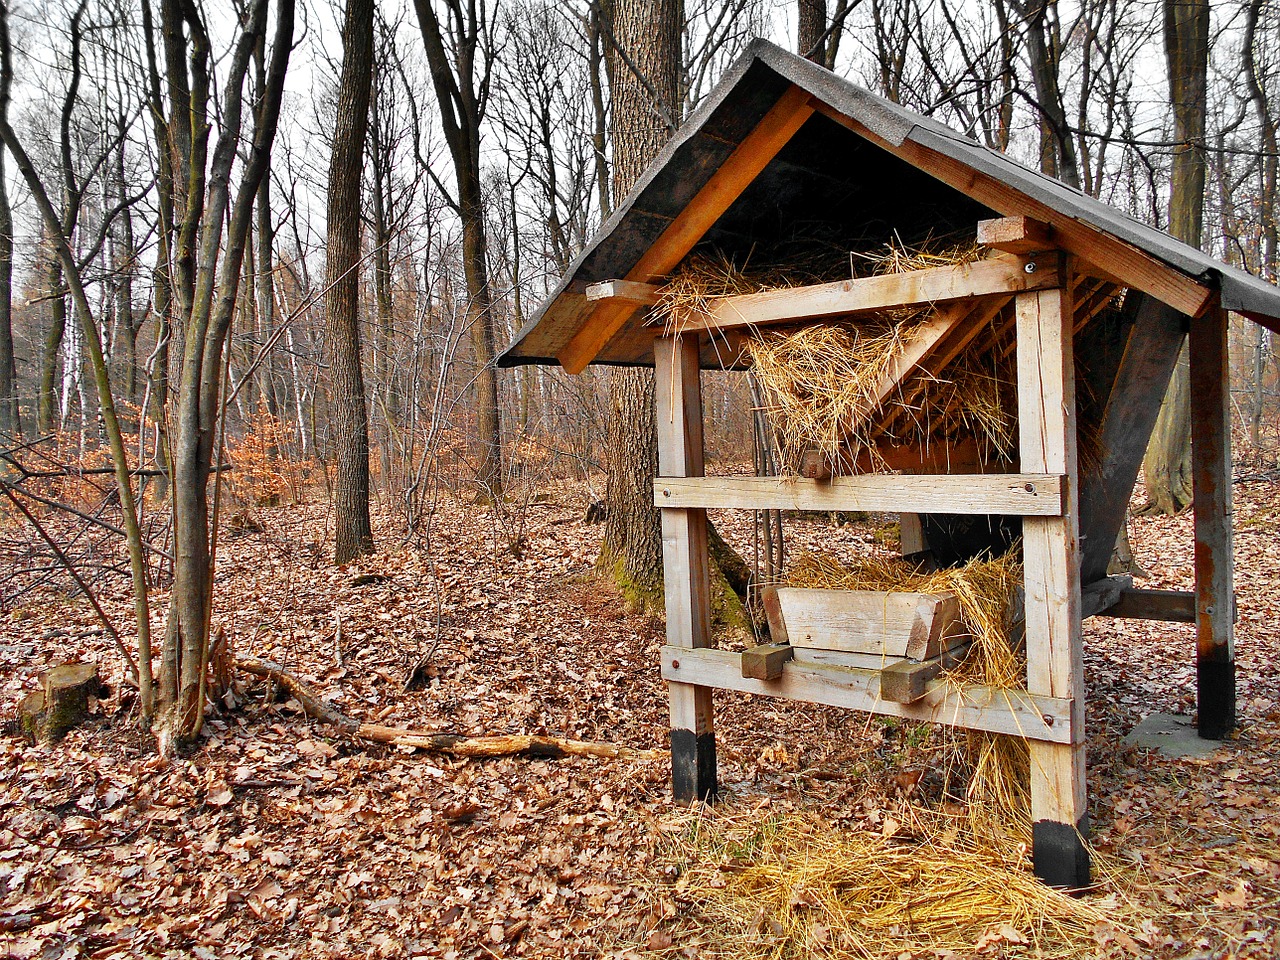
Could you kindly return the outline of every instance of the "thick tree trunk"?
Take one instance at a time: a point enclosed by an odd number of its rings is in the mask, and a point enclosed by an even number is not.
[[[612,97],[612,122],[614,198],[618,203],[674,132],[667,119],[679,118],[680,41],[684,15],[682,0],[618,0],[613,8],[612,41],[607,62]],[[613,573],[630,601],[641,607],[660,602],[662,586],[660,515],[653,503],[652,482],[657,470],[653,372],[647,369],[616,371],[610,375],[609,466],[606,499],[609,513],[599,563]]]
[[[335,562],[341,564],[374,549],[369,510],[369,457],[368,418],[361,362],[359,323],[359,290],[361,186],[372,77],[374,0],[348,0],[343,31],[344,51],[330,168],[327,225],[327,280],[326,311],[332,358],[333,409],[336,458],[334,493],[336,519]]]
[[[820,64],[825,64],[826,0],[797,0],[797,54]]]
[[[1181,145],[1172,158],[1169,233],[1197,248],[1202,242],[1204,195],[1207,169],[1204,149],[1210,16],[1209,0],[1164,0],[1164,36],[1174,124],[1174,141]],[[1190,397],[1188,360],[1185,349],[1168,388],[1144,462],[1144,475],[1149,503],[1146,510],[1171,514],[1186,509],[1192,502],[1192,470],[1190,440]]]

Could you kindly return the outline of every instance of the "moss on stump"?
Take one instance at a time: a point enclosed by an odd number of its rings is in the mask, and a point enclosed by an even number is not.
[[[23,733],[32,741],[55,742],[88,718],[90,699],[102,696],[104,692],[96,664],[75,662],[57,666],[40,675],[41,691],[31,693],[24,698],[19,709],[19,722]]]

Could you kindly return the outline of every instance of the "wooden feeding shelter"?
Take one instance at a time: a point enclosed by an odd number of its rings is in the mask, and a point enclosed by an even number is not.
[[[1078,886],[1089,882],[1081,619],[1096,615],[1196,622],[1200,736],[1222,739],[1234,726],[1234,687],[1227,311],[1280,331],[1280,289],[1226,265],[936,122],[903,109],[768,43],[756,42],[675,136],[501,357],[500,364],[557,363],[573,374],[592,364],[655,366],[659,459],[654,501],[661,507],[668,637],[660,667],[670,689],[673,788],[678,800],[711,796],[716,787],[712,691],[730,689],[1021,736],[1030,743],[1034,870],[1049,883]],[[1027,671],[1025,692],[936,680],[948,654],[945,602],[916,596],[880,624],[893,623],[897,640],[877,639],[884,661],[859,667],[837,657],[801,656],[798,634],[874,635],[878,628],[838,598],[774,609],[775,646],[742,654],[714,648],[710,635],[706,512],[709,507],[1021,517]],[[700,370],[747,365],[742,343],[757,331],[837,321],[851,325],[908,308],[929,311],[883,376],[881,398],[914,376],[942,377],[957,357],[1006,336],[1005,358],[1016,367],[1016,430],[1012,451],[987,461],[967,454],[955,436],[902,446],[881,429],[878,472],[814,469],[799,477],[704,477]],[[1195,507],[1195,593],[1136,589],[1106,572],[1163,395],[1189,336]],[[719,298],[675,326],[650,317],[660,285],[700,251],[742,261],[784,238],[821,236],[849,250],[966,231],[985,252],[972,261]],[[1086,458],[1076,428],[1087,406],[1094,435]]]

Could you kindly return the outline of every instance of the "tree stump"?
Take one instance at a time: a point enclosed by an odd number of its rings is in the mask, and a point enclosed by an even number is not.
[[[90,697],[98,698],[106,694],[96,664],[75,662],[57,666],[40,675],[42,690],[29,694],[20,705],[20,725],[23,732],[32,742],[39,741],[51,743],[60,739],[70,730],[84,722],[88,718]]]

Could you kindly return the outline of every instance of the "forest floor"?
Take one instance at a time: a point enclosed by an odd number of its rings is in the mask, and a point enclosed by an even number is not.
[[[717,933],[684,891],[672,851],[701,824],[750,817],[811,817],[840,831],[885,833],[886,810],[903,821],[923,798],[903,796],[901,774],[930,764],[931,737],[907,736],[898,724],[827,708],[720,693],[716,716],[722,799],[711,812],[672,807],[666,762],[512,757],[474,762],[349,740],[245,681],[236,707],[209,721],[200,747],[177,760],[163,761],[140,733],[118,661],[87,603],[51,589],[0,615],[0,712],[8,720],[47,665],[79,657],[98,659],[114,693],[57,746],[31,746],[14,735],[0,739],[0,957],[303,957],[698,956],[715,952]],[[570,484],[523,509],[520,556],[507,549],[512,528],[472,505],[442,502],[428,544],[403,545],[390,517],[379,518],[379,554],[345,569],[326,561],[332,520],[320,504],[256,510],[263,530],[227,538],[221,546],[216,618],[241,654],[268,658],[317,686],[334,705],[361,721],[470,734],[541,733],[648,749],[665,745],[668,707],[657,664],[664,628],[654,616],[632,615],[592,573],[602,528],[584,525],[585,493]],[[1190,626],[1094,618],[1085,626],[1090,808],[1095,849],[1134,882],[1092,895],[1113,918],[1078,956],[1275,957],[1280,953],[1280,645],[1274,625],[1280,572],[1280,487],[1262,478],[1235,483],[1240,731],[1207,758],[1176,760],[1123,743],[1145,714],[1193,710],[1194,642]],[[1153,587],[1190,587],[1191,518],[1134,519],[1130,538]],[[883,531],[871,520],[835,529],[820,519],[788,523],[789,549],[832,542],[851,553],[885,548]],[[914,951],[884,938],[882,956],[1036,955],[1017,930],[1004,926],[963,950]],[[758,955],[839,956],[838,944],[763,946]],[[727,538],[750,551],[750,524],[729,515],[716,518]],[[129,623],[129,597],[122,586],[102,599],[119,624]],[[406,678],[421,663],[423,688],[406,691]]]

